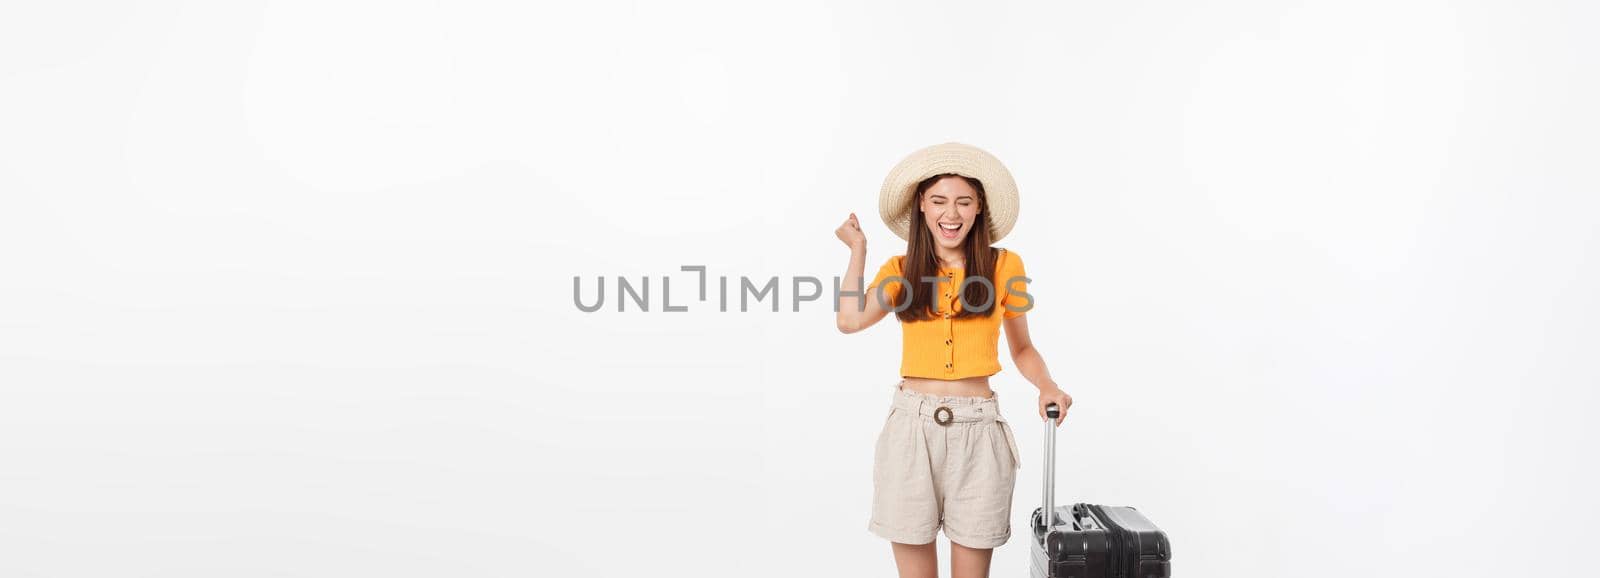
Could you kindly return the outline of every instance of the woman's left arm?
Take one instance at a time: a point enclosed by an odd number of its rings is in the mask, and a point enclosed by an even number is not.
[[[1020,373],[1040,391],[1038,406],[1040,419],[1046,419],[1045,407],[1052,403],[1057,404],[1061,411],[1056,423],[1058,427],[1065,419],[1067,410],[1072,404],[1072,398],[1058,387],[1050,376],[1044,360],[1038,350],[1034,347],[1028,332],[1027,315],[1019,315],[1002,321],[1013,361]]]

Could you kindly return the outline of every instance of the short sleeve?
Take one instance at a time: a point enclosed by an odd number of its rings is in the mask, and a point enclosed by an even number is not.
[[[904,282],[902,270],[903,256],[894,256],[889,259],[880,269],[868,288],[878,287],[886,280],[901,277],[881,288],[886,303],[893,304],[904,287]]]
[[[1022,259],[1013,251],[1007,249],[1001,259],[1001,263],[997,266],[1003,316],[1007,320],[1023,315],[1033,307],[1033,298],[1027,291],[1028,281]]]

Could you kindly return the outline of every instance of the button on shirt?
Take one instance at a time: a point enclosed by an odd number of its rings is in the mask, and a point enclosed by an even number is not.
[[[902,376],[949,379],[992,375],[999,372],[998,343],[1001,321],[1023,315],[1032,305],[1031,297],[1026,295],[1025,272],[1022,261],[1013,251],[1000,248],[993,285],[996,293],[988,315],[975,318],[955,319],[954,314],[964,309],[958,293],[965,278],[963,269],[940,268],[935,304],[937,308],[934,319],[902,323]],[[881,268],[869,288],[881,288],[884,303],[892,310],[904,288],[898,280],[884,285],[886,279],[904,276],[903,255],[890,258]],[[931,287],[931,283],[906,278],[909,282]]]

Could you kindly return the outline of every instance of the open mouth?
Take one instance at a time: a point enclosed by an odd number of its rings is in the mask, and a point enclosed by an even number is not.
[[[939,223],[940,233],[943,238],[950,239],[958,238],[962,227],[961,223],[943,223]]]

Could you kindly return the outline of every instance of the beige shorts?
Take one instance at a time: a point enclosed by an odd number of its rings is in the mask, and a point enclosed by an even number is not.
[[[874,467],[874,492],[868,531],[891,541],[909,544],[932,543],[941,525],[948,540],[970,548],[994,548],[1007,542],[1011,533],[1011,510],[1016,473],[1021,464],[1013,432],[999,412],[997,398],[938,396],[907,390],[896,384],[891,409],[876,443]]]

